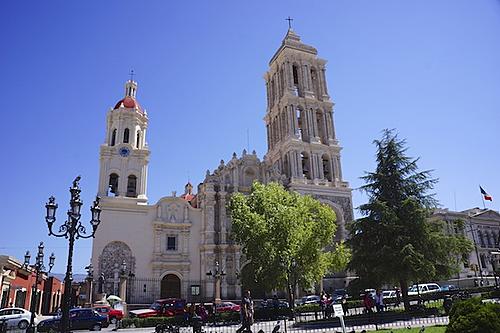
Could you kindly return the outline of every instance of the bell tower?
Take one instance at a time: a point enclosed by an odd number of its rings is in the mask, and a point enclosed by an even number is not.
[[[318,57],[316,48],[303,43],[298,35],[290,27],[281,45],[269,62],[269,69],[265,74],[267,93],[267,111],[264,118],[267,130],[268,150],[265,161],[284,175],[286,185],[291,189],[304,194],[309,194],[331,205],[337,213],[338,228],[337,239],[345,238],[344,222],[353,219],[351,190],[348,183],[343,180],[340,158],[341,149],[336,137],[333,115],[334,104],[331,100],[328,92],[325,73],[326,69],[326,61]]]
[[[136,98],[137,88],[137,83],[131,79],[125,83],[125,95],[113,108],[108,111],[106,127],[106,138],[100,149],[100,171],[98,193],[102,198],[110,198],[139,203],[146,203],[147,175],[150,152],[146,142],[146,132],[148,124],[147,112],[140,106]]]

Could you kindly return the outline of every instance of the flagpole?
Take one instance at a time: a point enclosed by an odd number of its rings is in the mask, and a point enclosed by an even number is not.
[[[481,196],[484,209],[486,209],[485,205],[484,196],[482,192],[481,195]],[[482,188],[479,184],[480,189],[482,189]]]

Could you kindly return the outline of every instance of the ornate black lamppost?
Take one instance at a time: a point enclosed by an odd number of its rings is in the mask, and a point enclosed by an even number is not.
[[[227,274],[220,268],[218,261],[215,261],[215,271],[210,270],[210,271],[205,274],[208,276],[210,276],[214,278],[215,282],[215,297],[213,306],[214,322],[215,324],[216,318],[216,309],[217,305],[221,302],[221,282],[222,278]]]
[[[101,209],[99,206],[99,197],[96,198],[91,209],[92,217],[90,223],[92,227],[92,233],[87,233],[85,228],[80,222],[81,215],[80,210],[83,203],[80,197],[81,190],[79,184],[81,177],[77,176],[70,188],[71,197],[70,202],[70,208],[67,213],[68,217],[64,224],[61,225],[58,232],[52,232],[53,225],[56,220],[56,210],[58,206],[55,202],[55,198],[51,196],[48,203],[45,206],[47,211],[46,220],[50,235],[57,237],[63,237],[69,240],[69,244],[67,266],[64,282],[64,291],[62,308],[61,329],[63,333],[69,332],[70,326],[69,312],[71,305],[72,271],[72,262],[74,243],[75,239],[82,238],[90,238],[94,237],[96,229],[100,223],[100,217]]]
[[[43,263],[44,257],[44,245],[41,241],[38,247],[38,252],[36,257],[36,261],[33,267],[36,273],[35,281],[32,286],[30,307],[31,315],[30,322],[27,332],[34,332],[35,328],[34,324],[35,314],[38,297],[37,287],[40,275],[45,268]],[[24,258],[24,266],[27,267],[30,265],[31,256],[29,251],[26,251]],[[49,273],[54,266],[55,260],[55,256],[53,252],[49,258]]]

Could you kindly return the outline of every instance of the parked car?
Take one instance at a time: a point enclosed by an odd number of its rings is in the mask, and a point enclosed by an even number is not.
[[[144,318],[160,316],[164,317],[168,317],[181,316],[184,314],[184,309],[186,305],[186,301],[182,299],[172,298],[167,299],[161,299],[156,301],[151,305],[149,309],[143,309],[133,310],[129,312],[130,317]]]
[[[98,331],[109,326],[109,321],[107,316],[99,314],[98,312],[90,308],[79,308],[75,309],[70,309],[70,328],[74,330],[80,330],[85,329],[89,330]],[[37,332],[44,332],[55,331],[59,330],[61,320],[61,316],[57,316],[57,317],[40,321],[37,326]]]
[[[344,297],[349,298],[349,296],[347,293],[346,289],[335,289],[332,295],[332,298],[334,302],[340,302]]]
[[[240,305],[236,304],[232,302],[221,302],[223,303],[216,304],[216,311],[217,313],[228,312],[239,312],[240,310]]]
[[[289,308],[289,304],[287,301],[281,300],[270,299],[270,300],[263,301],[256,307],[264,309],[269,309],[276,308],[276,307],[281,309],[285,308]]]
[[[0,310],[0,323],[7,322],[7,327],[16,327],[22,330],[26,329],[29,325],[31,318],[31,312],[26,310],[22,308],[5,308]],[[37,322],[35,317],[35,326]]]
[[[309,295],[301,298],[301,299],[299,302],[300,305],[315,304],[319,304],[321,300],[320,296],[316,295]]]
[[[408,296],[412,296],[420,294],[424,294],[436,292],[440,292],[441,288],[438,284],[434,283],[424,283],[422,284],[414,285],[408,289]],[[417,288],[418,285],[418,290]]]
[[[108,305],[103,305],[99,304],[101,305],[94,305],[92,308],[99,313],[108,317],[110,323],[115,324],[117,320],[121,320],[123,317],[123,311],[119,309],[116,309]]]
[[[442,285],[441,287],[441,291],[450,291],[459,290],[459,288],[458,287],[454,285],[449,284],[447,285]]]

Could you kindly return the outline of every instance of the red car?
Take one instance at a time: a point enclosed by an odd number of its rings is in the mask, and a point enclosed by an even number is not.
[[[151,317],[155,317],[160,316],[165,317],[184,316],[184,309],[186,305],[186,301],[182,299],[169,298],[171,299],[161,299],[156,301],[151,305],[149,309],[141,309],[129,311],[130,317],[146,318]]]
[[[223,303],[216,304],[216,310],[218,313],[227,312],[239,312],[240,310],[240,305],[230,302],[221,302]]]
[[[113,308],[108,305],[94,305],[92,308],[100,314],[103,315],[108,316],[109,321],[113,324],[116,323],[117,320],[121,320],[123,317],[123,311],[118,309]]]

